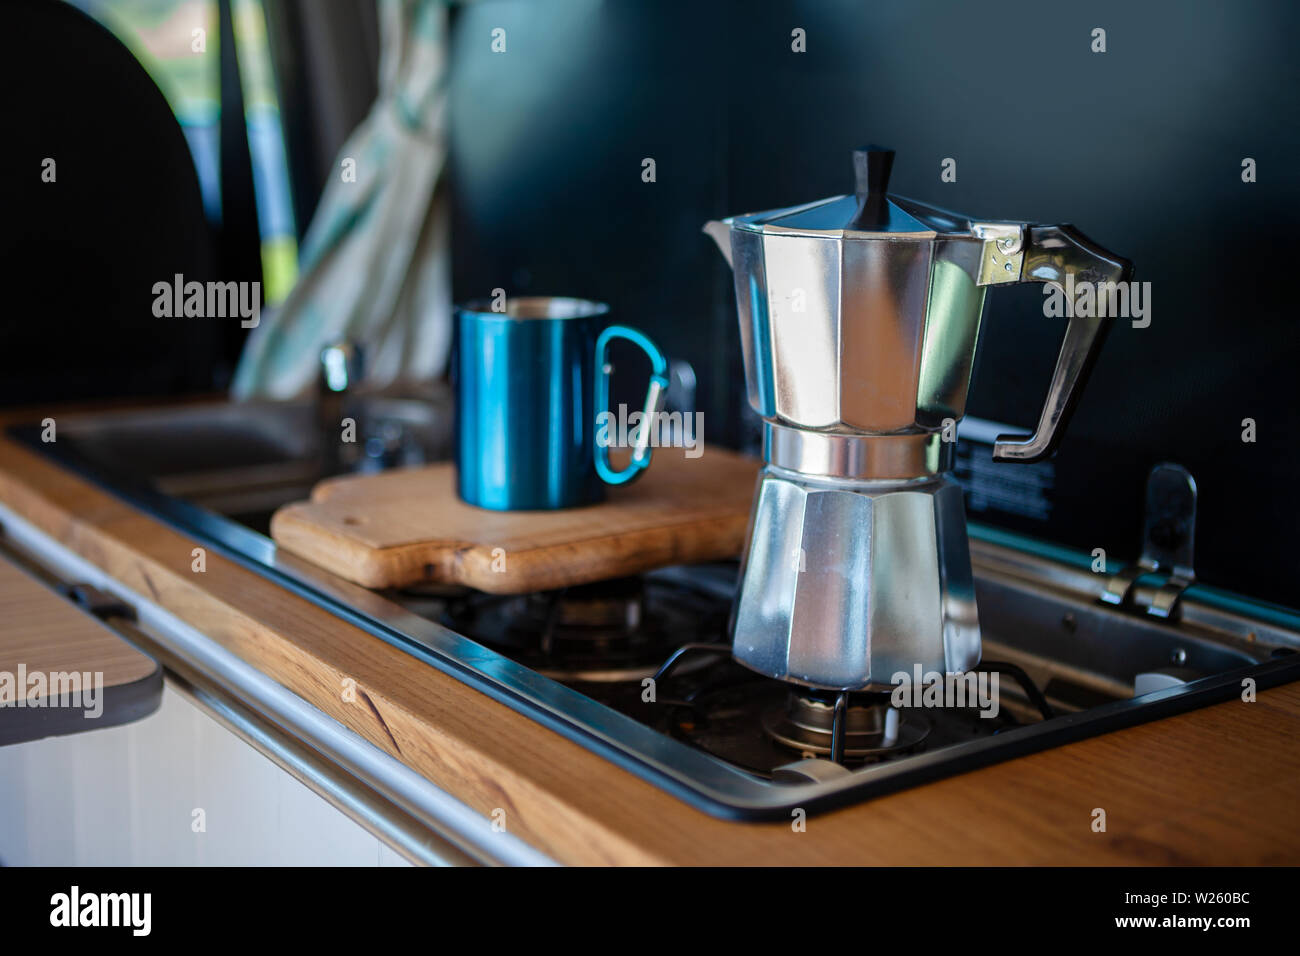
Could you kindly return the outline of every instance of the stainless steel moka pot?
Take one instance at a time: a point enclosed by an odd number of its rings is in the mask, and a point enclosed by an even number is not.
[[[979,664],[981,643],[961,489],[950,479],[957,421],[962,418],[987,287],[1029,281],[1049,283],[1126,282],[1131,267],[1069,226],[974,220],[885,192],[894,153],[871,147],[854,152],[856,194],[711,222],[705,227],[733,268],[749,403],[764,418],[765,465],[760,474],[732,625],[733,655],[738,661],[765,675],[813,687],[841,690],[885,690],[897,672],[961,673]],[[1102,343],[1110,318],[1071,317],[1037,428],[1032,437],[999,436],[992,456],[999,461],[1033,462],[1052,453]]]

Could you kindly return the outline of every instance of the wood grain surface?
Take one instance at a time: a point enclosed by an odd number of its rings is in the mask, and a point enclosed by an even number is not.
[[[162,682],[160,666],[81,609],[0,554],[0,670],[7,684],[4,706],[0,706],[0,745],[97,730],[138,719],[155,711],[161,702]]]
[[[0,670],[12,674],[23,664],[28,673],[77,672],[101,673],[105,687],[132,683],[146,678],[158,668],[154,661],[131,646],[101,623],[0,555]],[[4,711],[0,710],[0,720],[4,720]]]
[[[659,448],[645,474],[631,485],[609,488],[607,501],[591,506],[550,511],[495,512],[468,505],[457,498],[454,465],[445,463],[372,475],[336,477],[318,484],[309,500],[282,507],[272,519],[272,536],[280,547],[356,583],[373,588],[400,587],[427,582],[458,584],[493,593],[514,594],[555,588],[636,573],[662,566],[735,557],[743,546],[759,462],[721,449],[705,448],[699,457],[687,458],[680,448]]]
[[[191,541],[13,443],[0,439],[0,501],[143,596],[168,610],[484,815],[503,808],[508,829],[559,861],[577,864],[1300,864],[1300,831],[1294,813],[1300,802],[1300,684],[1263,691],[1255,703],[1227,703],[1011,761],[809,819],[805,833],[783,823],[745,824],[711,818],[596,755],[229,561],[210,554],[205,574],[191,572]],[[1101,806],[1108,814],[1106,833],[1092,831],[1092,811]],[[356,702],[343,700],[343,679],[357,681]]]

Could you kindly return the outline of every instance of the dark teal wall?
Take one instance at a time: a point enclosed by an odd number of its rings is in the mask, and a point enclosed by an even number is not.
[[[456,285],[462,298],[492,289],[600,297],[697,367],[709,436],[742,443],[747,435],[731,291],[722,260],[698,229],[710,217],[819,198],[851,188],[850,148],[869,140],[895,147],[894,190],[977,216],[1068,222],[1136,263],[1138,279],[1152,282],[1152,326],[1115,328],[1057,463],[1057,499],[1049,521],[1020,525],[1080,547],[1134,556],[1145,472],[1158,460],[1181,461],[1201,483],[1199,565],[1206,579],[1298,605],[1297,516],[1300,338],[1294,291],[1300,187],[1297,175],[1300,5],[1283,0],[1055,3],[912,0],[893,2],[483,2],[458,11],[453,43],[452,126],[456,206]],[[1043,316],[1037,287],[991,293],[970,405],[971,413],[1028,427],[1036,418],[1063,326]],[[1241,443],[1241,420],[1257,420],[1258,442]],[[940,182],[940,162],[957,159],[957,182]],[[506,28],[507,53],[490,52],[494,27]],[[640,181],[644,157],[656,158],[657,183]],[[806,30],[807,53],[791,52],[791,29]],[[1245,156],[1258,162],[1258,182],[1240,180]],[[1090,51],[1095,27],[1106,29],[1107,53]]]

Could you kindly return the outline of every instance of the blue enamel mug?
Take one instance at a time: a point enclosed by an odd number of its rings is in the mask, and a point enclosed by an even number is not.
[[[493,302],[479,301],[457,308],[451,372],[456,401],[456,454],[458,495],[469,504],[492,510],[548,510],[591,504],[603,499],[605,485],[625,484],[640,475],[650,464],[654,414],[661,410],[667,379],[667,361],[657,346],[638,329],[607,324],[609,308],[604,304],[571,298],[523,297]],[[630,458],[622,469],[610,464],[609,441],[597,439],[616,430],[598,428],[600,413],[609,411],[609,342],[622,338],[640,347],[650,359],[651,373],[641,426],[637,429]]]

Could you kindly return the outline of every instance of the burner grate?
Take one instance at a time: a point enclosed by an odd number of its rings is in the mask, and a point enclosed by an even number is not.
[[[533,670],[566,683],[604,683],[637,682],[653,675],[666,655],[681,641],[682,634],[723,634],[729,607],[716,596],[679,583],[648,577],[632,577],[546,592],[508,597],[472,591],[449,602],[442,616],[443,623],[470,637],[502,651]]]

